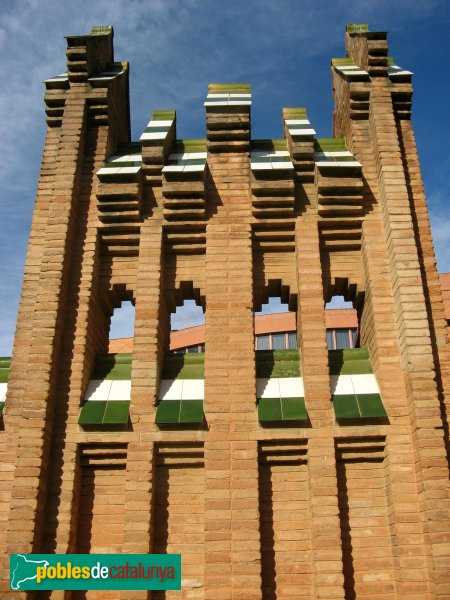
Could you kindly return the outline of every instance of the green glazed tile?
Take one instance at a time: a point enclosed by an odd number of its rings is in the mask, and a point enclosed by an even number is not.
[[[304,398],[281,398],[282,413],[283,421],[292,420],[307,420],[307,413]]]
[[[364,394],[360,395],[357,395],[357,400],[359,405],[359,409],[362,417],[383,417],[387,416],[387,414],[382,403],[381,398],[379,394]]]
[[[185,161],[184,162],[185,166],[193,166],[198,165],[202,166],[205,165],[206,161],[206,159],[198,158],[195,159],[188,159]]]
[[[348,150],[345,143],[344,138],[317,138],[314,143],[314,147],[316,152],[337,151],[343,151]]]
[[[340,58],[338,57],[334,57],[336,58],[332,58],[332,64],[335,66],[344,66],[353,65],[353,62],[351,58],[347,57]]]
[[[199,423],[203,422],[203,400],[182,400],[181,404],[179,423]]]
[[[103,424],[124,424],[128,423],[129,410],[130,406],[130,401],[108,401],[107,404],[103,419]]]
[[[168,109],[170,110],[157,110],[153,111],[152,116],[152,120],[170,120],[175,118],[176,110],[172,110]]]
[[[88,401],[82,406],[80,416],[78,422],[81,425],[98,425],[102,424],[107,402],[105,401]]]
[[[173,401],[171,400],[161,401],[157,408],[155,420],[157,424],[177,423],[179,422],[181,401],[179,400]]]
[[[93,373],[91,379],[125,380],[131,379],[132,353],[124,353],[122,354],[113,354],[97,356]]]
[[[362,33],[367,32],[369,31],[368,24],[364,23],[358,24],[354,23],[350,23],[346,25],[346,31],[350,33]]]
[[[198,152],[205,152],[207,149],[206,143],[206,139],[203,138],[199,139],[186,139],[176,140],[172,152],[180,153],[181,152],[193,153]]]
[[[264,351],[257,351],[255,355],[256,363],[256,377],[260,378],[269,377],[277,378],[292,377],[301,377],[300,364],[300,356],[298,348],[286,350]]]
[[[374,373],[369,358],[369,354],[367,348],[354,348],[356,349],[336,350],[330,350],[328,354],[329,356],[329,367],[331,375],[364,374]]]
[[[307,111],[305,107],[287,107],[283,109],[283,112],[285,119],[289,120],[294,119],[307,119]]]
[[[0,402],[0,416],[3,412],[3,411],[5,404],[4,402]]]
[[[357,401],[355,395],[333,395],[333,403],[336,416],[338,419],[359,418],[360,416]]]
[[[144,132],[154,133],[161,132],[167,133],[169,130],[170,126],[153,126],[151,127],[146,127],[144,130]]]
[[[0,368],[0,383],[6,383],[8,382],[9,374],[9,368]]]
[[[212,83],[208,85],[208,93],[251,93],[251,84],[245,83]]]
[[[258,404],[258,414],[260,422],[271,421],[281,421],[282,419],[281,402],[279,398],[272,399],[270,398],[260,398]]]
[[[204,379],[204,367],[205,353],[186,353],[188,354],[172,355],[166,356],[164,360],[163,372],[161,379]]]

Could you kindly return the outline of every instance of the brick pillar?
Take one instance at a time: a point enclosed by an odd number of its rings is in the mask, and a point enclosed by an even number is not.
[[[390,528],[395,580],[395,593],[404,598],[413,597],[419,589],[425,599],[431,596],[428,584],[427,557],[429,550],[423,530],[421,505],[417,500],[417,485],[413,441],[410,434],[411,406],[407,397],[398,343],[388,255],[384,238],[382,209],[377,200],[379,193],[377,171],[370,142],[370,126],[367,120],[348,120],[345,124],[348,128],[346,132],[347,143],[362,164],[365,182],[363,193],[365,206],[369,208],[365,216],[362,231],[362,259],[365,276],[365,298],[361,321],[361,345],[369,347],[372,361],[390,423],[388,430],[386,449],[386,495],[390,517]],[[401,171],[398,166],[390,170],[396,178]],[[406,492],[414,501],[404,502]],[[404,259],[408,259],[409,247],[405,252]]]
[[[401,170],[396,170],[394,178],[390,173],[393,167],[403,167],[390,91],[382,81],[374,81],[372,86],[370,112],[370,124],[374,156],[377,167],[377,176],[384,221],[385,238],[388,250],[388,261],[392,285],[399,343],[407,390],[413,410],[413,437],[417,460],[416,464],[420,495],[426,516],[425,531],[429,536],[434,569],[429,572],[431,588],[436,597],[444,597],[445,590],[439,591],[438,584],[446,578],[446,567],[442,557],[442,530],[445,521],[449,523],[447,467],[445,449],[440,428],[442,424],[434,370],[434,363],[423,288],[420,293],[416,287],[423,286],[405,176]]]
[[[211,181],[209,188],[209,200],[217,211],[211,218],[207,227],[206,264],[206,300],[205,413],[209,428],[205,444],[205,569],[205,599],[212,600],[239,598],[252,599],[261,598],[260,550],[258,498],[258,468],[257,441],[249,432],[255,428],[257,418],[256,401],[252,285],[253,278],[251,229],[250,225],[249,168],[248,153],[234,152],[229,154],[209,154]]]
[[[45,549],[63,553],[75,551],[77,520],[77,500],[75,491],[77,464],[76,458],[79,435],[78,419],[80,412],[80,401],[92,368],[95,353],[89,329],[92,324],[90,317],[92,306],[97,299],[98,283],[96,276],[100,260],[97,233],[97,221],[96,178],[84,177],[81,189],[75,237],[78,241],[73,250],[69,292],[66,308],[67,314],[62,352],[64,362],[60,370],[57,393],[56,420],[53,447],[53,461],[58,467],[51,474],[49,492],[50,496],[47,508],[48,520],[55,520],[57,524],[47,523],[47,539]],[[103,165],[108,143],[108,128],[91,128],[87,136],[85,160],[83,162],[84,173],[94,173]]]
[[[399,137],[404,167],[417,246],[419,251],[419,260],[424,286],[425,298],[436,370],[438,390],[440,396],[442,417],[444,428],[444,438],[447,444],[447,454],[450,461],[449,432],[450,410],[450,342],[443,304],[441,287],[436,267],[436,263],[427,205],[423,187],[419,161],[412,124],[409,119],[402,119],[397,121]]]
[[[313,428],[321,430],[321,436],[310,439],[308,449],[308,463],[309,475],[314,584],[316,597],[333,599],[344,598],[341,541],[337,492],[336,465],[333,434],[331,427],[334,421],[330,390],[321,261],[317,211],[306,201],[306,211],[296,221],[296,259],[299,297],[298,304],[298,318],[302,368],[307,410]],[[313,193],[311,184],[305,184],[305,190],[311,197]]]
[[[83,154],[86,116],[84,86],[79,90],[76,85],[68,94],[58,147],[58,171],[55,176],[48,216],[40,277],[35,298],[34,328],[31,336],[29,358],[30,370],[21,375],[28,382],[18,400],[22,406],[22,416],[27,419],[27,426],[20,429],[18,436],[18,447],[9,525],[7,550],[13,552],[31,552],[40,538],[44,521],[42,513],[45,506],[46,488],[46,479],[53,422],[52,415],[53,396],[58,363],[61,339],[64,332],[64,302],[70,259],[69,251],[77,200],[79,155]]]
[[[45,246],[45,226],[47,222],[56,167],[55,156],[57,155],[60,133],[59,129],[49,128],[46,136],[39,180],[27,254],[14,341],[13,358],[10,371],[7,396],[7,409],[4,414],[5,430],[2,434],[2,451],[0,455],[0,487],[2,491],[0,530],[0,553],[2,557],[0,567],[0,591],[6,591],[9,587],[8,581],[9,573],[9,555],[3,553],[7,546],[8,522],[14,471],[17,453],[18,435],[22,425],[21,408],[28,380],[29,344],[32,334],[34,303],[38,288],[42,256]],[[27,463],[30,468],[40,468],[40,458],[29,456]],[[20,511],[27,506],[27,500],[24,498],[15,500],[15,510]]]
[[[331,600],[343,599],[345,597],[343,571],[341,536],[338,502],[338,495],[334,438],[330,430],[322,435],[311,438],[308,445],[308,460],[310,503],[313,571],[314,577],[314,592],[316,598]]]
[[[302,367],[305,390],[305,399],[312,427],[326,427],[332,425],[334,421],[331,401],[328,362],[328,354],[326,336],[324,301],[317,212],[310,204],[301,217],[296,220],[296,260],[299,298],[298,303],[298,320]],[[311,195],[312,190],[308,190]]]
[[[161,216],[157,214],[156,218],[148,219],[142,224],[141,231],[136,293],[135,334],[133,348],[132,387],[130,411],[133,430],[132,439],[128,445],[125,502],[126,516],[123,553],[152,553],[154,449],[155,413],[160,367],[162,363],[161,349],[163,348],[159,333],[161,305],[164,301],[161,293],[163,268]],[[120,596],[127,600],[148,599],[147,591],[125,591]]]

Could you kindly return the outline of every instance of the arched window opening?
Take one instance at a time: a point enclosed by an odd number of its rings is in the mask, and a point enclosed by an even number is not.
[[[327,340],[327,345],[329,350],[339,350],[359,347],[359,328],[357,311],[353,307],[352,302],[345,301],[343,296],[336,295],[332,297],[331,301],[326,304],[325,308]]]
[[[289,311],[289,307],[287,303],[283,303],[281,297],[269,297],[267,303],[262,305],[261,311],[255,313],[255,350],[275,350],[294,349],[298,347],[296,324],[296,316],[295,312]]]
[[[114,310],[110,321],[109,338],[110,342],[113,340],[117,341],[118,339],[125,340],[130,340],[131,345],[134,334],[135,308],[131,301],[123,301],[119,307]]]
[[[185,300],[182,305],[177,307],[175,312],[171,314],[171,325],[170,348],[171,353],[175,354],[196,353],[200,353],[205,352],[205,329],[204,331],[205,316],[202,307],[196,304],[195,300]]]

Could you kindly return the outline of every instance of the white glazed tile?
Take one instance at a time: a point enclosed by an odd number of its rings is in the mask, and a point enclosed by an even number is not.
[[[280,398],[280,393],[279,378],[257,378],[257,398]]]
[[[131,380],[113,380],[109,394],[108,400],[130,400],[131,388]]]
[[[118,174],[134,174],[138,173],[141,168],[140,166],[133,166],[131,167],[120,167]]]
[[[293,125],[310,125],[310,123],[308,119],[288,119],[285,121],[288,126]]]
[[[261,162],[253,163],[252,161],[251,165],[251,169],[254,170],[270,170],[273,168],[271,162],[263,163],[259,163]]]
[[[85,401],[104,401],[108,400],[110,390],[112,382],[111,380],[91,380],[88,385],[85,397]]]
[[[173,122],[173,120],[152,120],[148,123],[147,127],[170,127]]]
[[[287,161],[277,162],[273,160],[272,161],[272,167],[273,169],[286,170],[293,169],[294,167],[292,163]]]
[[[182,393],[182,400],[204,400],[204,380],[200,379],[192,380],[187,379],[183,380]]]
[[[289,133],[293,136],[300,136],[305,135],[303,136],[309,135],[307,136],[315,135],[316,131],[313,129],[301,129],[289,128]]]
[[[280,378],[279,380],[280,394],[281,398],[304,397],[304,390],[303,379],[300,377],[291,377],[289,378]]]
[[[204,170],[205,166],[206,165],[190,165],[188,164],[184,166],[184,172],[200,172]]]
[[[140,136],[140,140],[163,140],[167,137],[167,132],[145,132]]]
[[[121,167],[103,167],[97,171],[97,175],[113,175],[118,173],[120,168]]]
[[[159,395],[159,400],[181,400],[183,383],[181,382],[184,380],[161,380],[160,384]]]
[[[363,374],[361,375],[351,375],[352,380],[354,389],[356,394],[375,394],[379,393],[379,388],[374,374]]]
[[[162,172],[183,172],[184,168],[184,166],[182,165],[167,165],[163,167]]]
[[[350,375],[332,375],[330,378],[330,386],[332,395],[354,395],[355,393]]]

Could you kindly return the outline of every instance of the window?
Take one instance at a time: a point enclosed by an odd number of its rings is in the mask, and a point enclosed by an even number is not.
[[[297,336],[296,332],[288,332],[288,348],[291,349],[295,349],[298,347]]]
[[[327,330],[326,334],[327,336],[327,346],[329,350],[333,350],[336,349],[335,344],[334,334],[334,330]]]
[[[350,330],[348,329],[336,329],[335,332],[336,345],[336,349],[346,349],[351,347],[350,339]]]
[[[257,337],[257,350],[270,350],[270,335],[260,335],[258,336]]]
[[[272,348],[273,350],[277,350],[286,349],[286,334],[284,333],[274,333],[276,334],[272,334]]]

